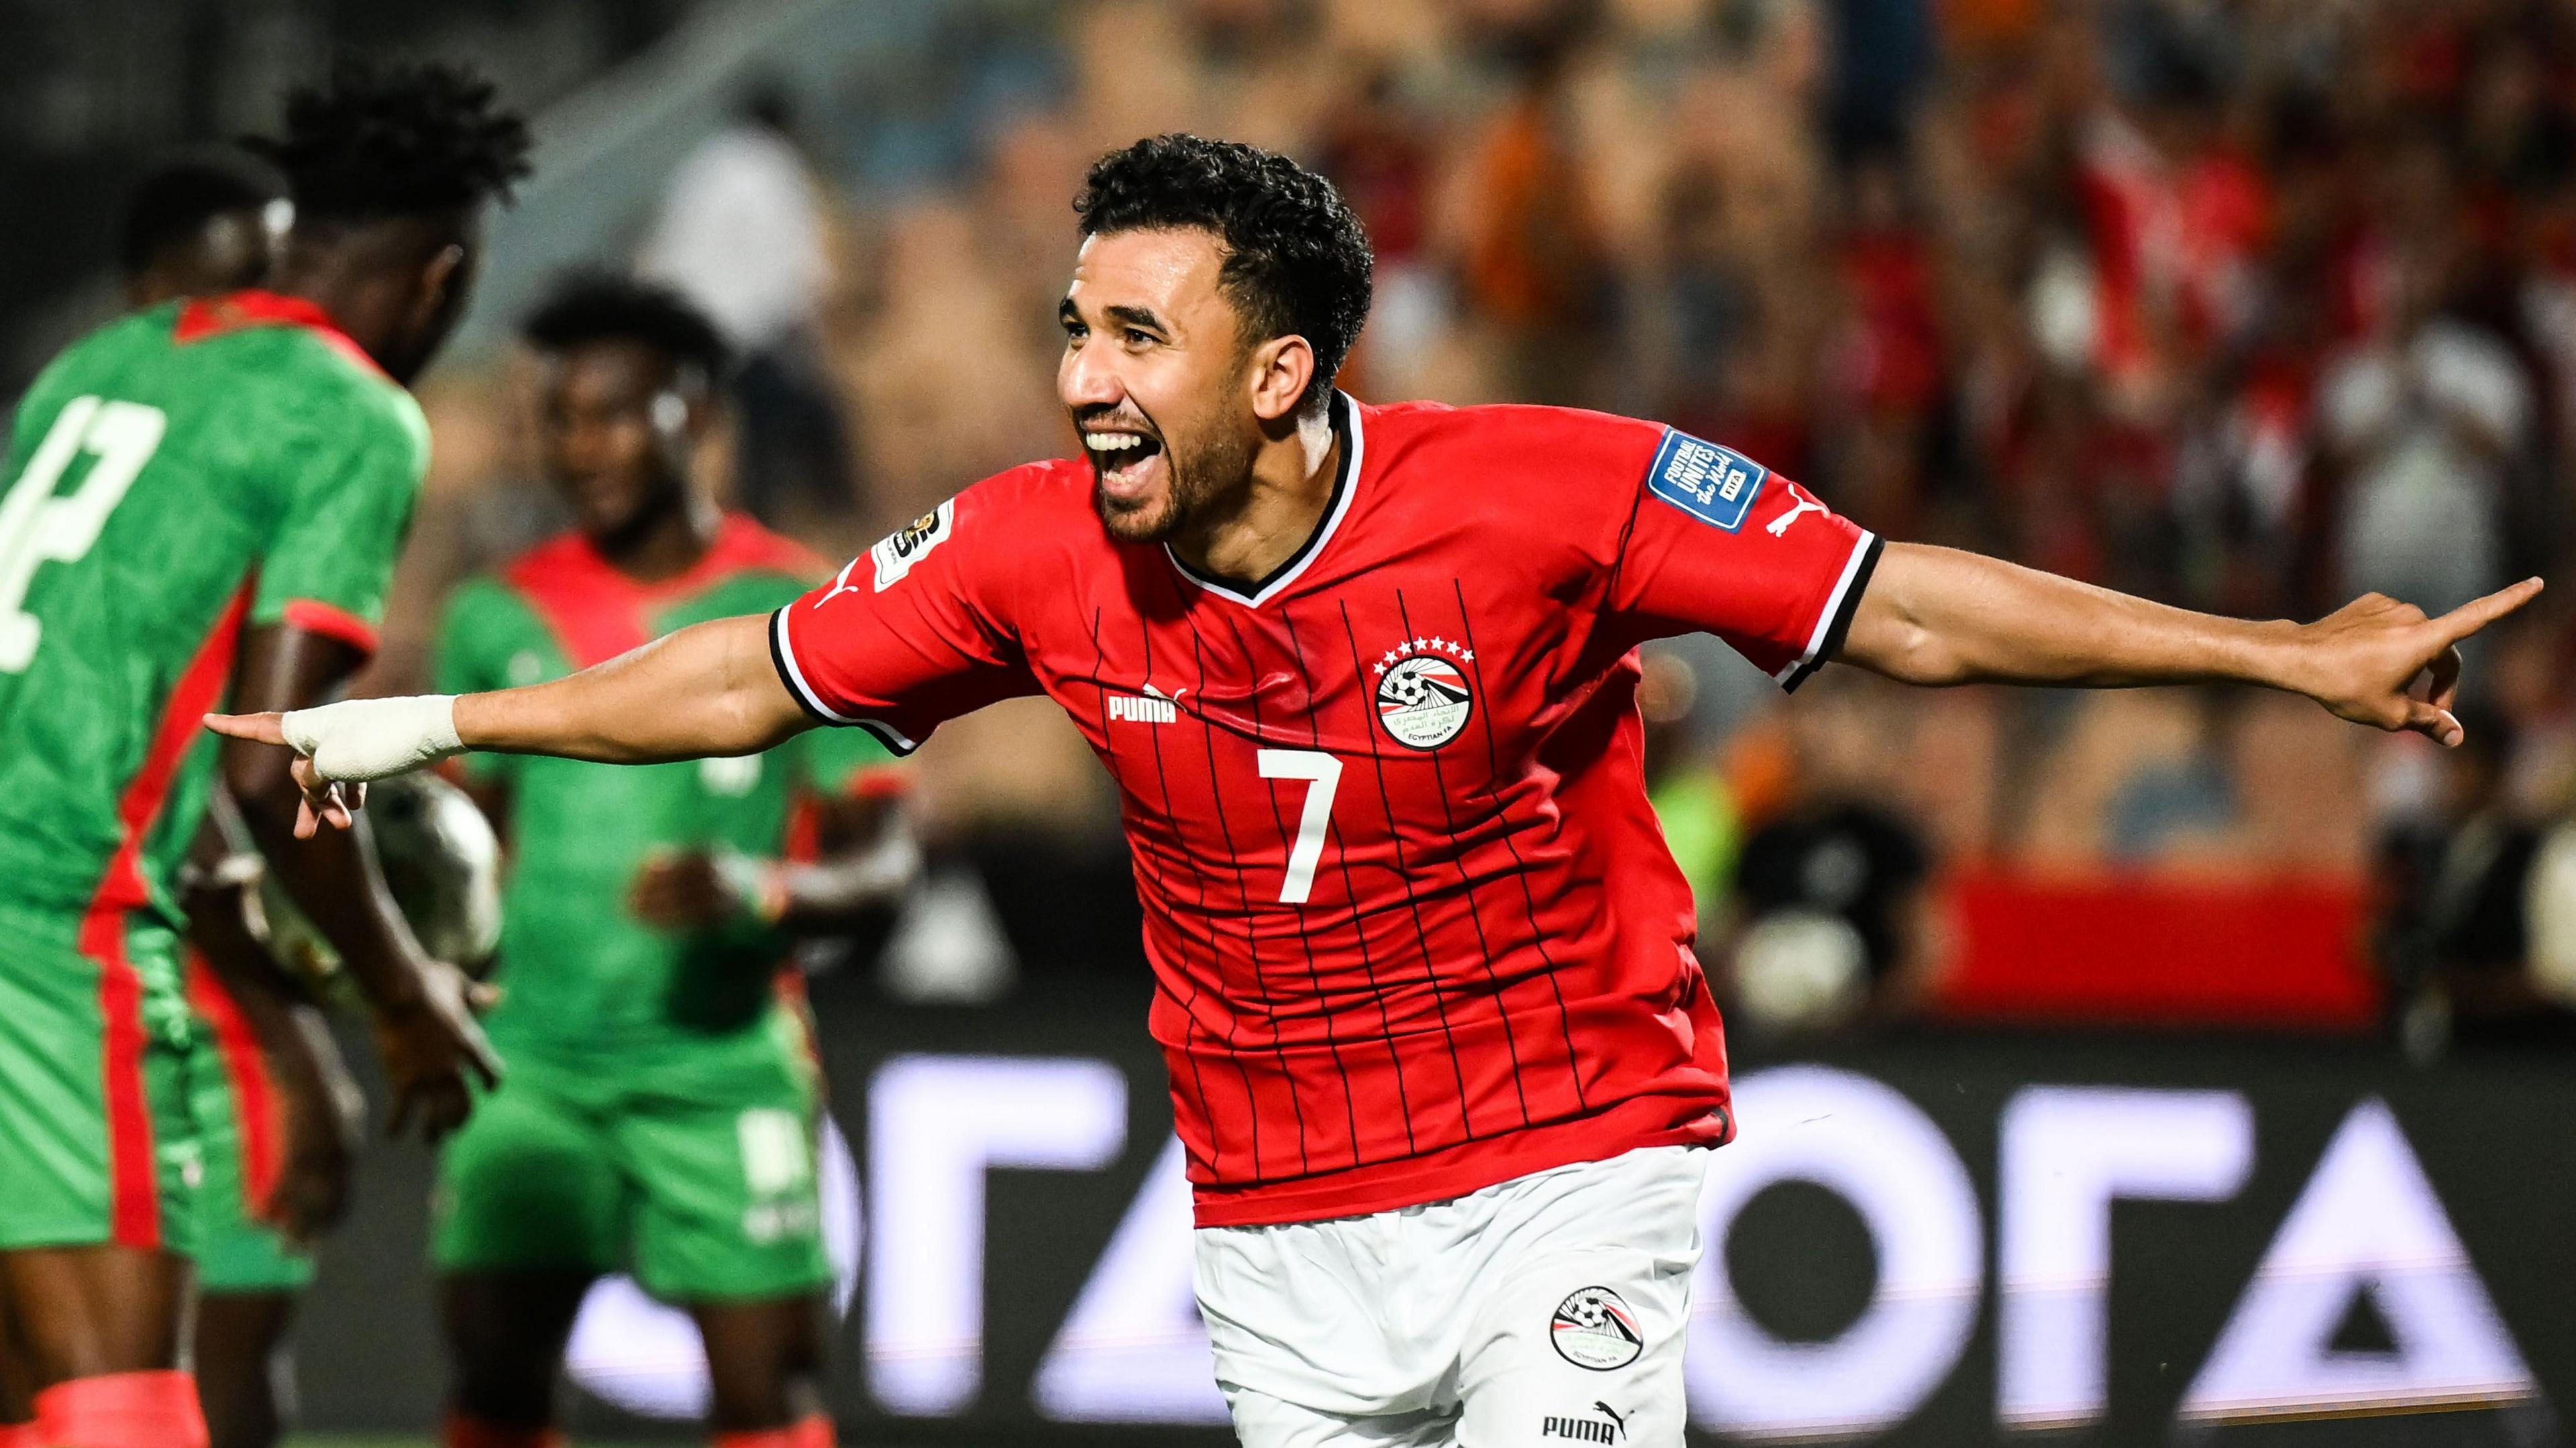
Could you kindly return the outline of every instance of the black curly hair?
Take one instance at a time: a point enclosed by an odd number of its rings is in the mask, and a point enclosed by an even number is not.
[[[542,351],[562,351],[597,342],[636,342],[660,351],[676,368],[698,370],[710,383],[722,379],[730,361],[729,349],[719,330],[700,309],[670,288],[603,271],[580,271],[558,278],[539,305],[523,321],[520,333],[530,345]]]
[[[129,279],[147,270],[166,253],[194,244],[213,219],[231,212],[256,212],[285,196],[285,182],[270,167],[252,157],[228,151],[202,150],[176,155],[151,170],[130,195],[118,229],[118,259],[121,272]]]
[[[286,96],[284,133],[276,137],[245,137],[243,144],[285,173],[300,221],[360,222],[461,210],[488,199],[507,201],[513,184],[528,173],[529,132],[523,117],[497,104],[495,87],[469,68],[438,62],[382,65],[343,58],[322,86],[297,87]]]
[[[1373,253],[1359,220],[1328,180],[1285,156],[1245,144],[1174,133],[1150,137],[1102,157],[1091,166],[1074,206],[1084,237],[1138,230],[1193,228],[1214,233],[1226,249],[1218,280],[1254,340],[1293,335],[1307,339],[1318,367],[1301,404],[1320,405],[1365,322],[1372,298]]]

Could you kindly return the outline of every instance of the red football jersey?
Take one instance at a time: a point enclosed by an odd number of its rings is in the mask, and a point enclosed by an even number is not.
[[[1526,1173],[1655,1144],[1721,1141],[1732,1133],[1720,1021],[1693,953],[1693,903],[1644,792],[1635,647],[1653,637],[1710,630],[1791,687],[1835,650],[1877,552],[1875,539],[1743,456],[1651,423],[1543,407],[1364,406],[1335,398],[1340,474],[1317,534],[1273,576],[1248,591],[1195,575],[1163,546],[1114,541],[1095,516],[1087,461],[1032,463],[976,484],[776,615],[771,635],[782,677],[818,717],[871,726],[902,750],[946,719],[1004,697],[1044,692],[1068,711],[1117,782],[1157,988],[1150,1025],[1164,1052],[1202,1226],[1324,1219],[1454,1197]]]

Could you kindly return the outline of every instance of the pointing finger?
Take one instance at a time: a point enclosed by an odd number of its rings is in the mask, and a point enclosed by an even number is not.
[[[282,726],[282,714],[275,712],[241,714],[210,713],[203,716],[204,725],[217,734],[274,745],[284,745],[286,741]]]
[[[2544,587],[2542,578],[2532,577],[2459,607],[2437,621],[2437,627],[2446,641],[2457,643],[2525,605],[2538,595]]]

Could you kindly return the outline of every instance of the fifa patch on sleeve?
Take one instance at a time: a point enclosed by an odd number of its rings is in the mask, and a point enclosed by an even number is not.
[[[1729,532],[1739,531],[1769,476],[1769,469],[1730,449],[1669,429],[1651,464],[1647,480],[1650,492],[1709,524]]]
[[[949,536],[953,526],[954,498],[940,503],[934,512],[880,541],[869,551],[873,566],[875,591],[881,592],[907,574],[912,566]]]

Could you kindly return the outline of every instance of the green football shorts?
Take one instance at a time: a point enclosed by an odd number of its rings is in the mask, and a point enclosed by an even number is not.
[[[0,903],[0,1250],[109,1244],[192,1253],[194,1194],[201,1168],[192,1094],[195,1057],[187,1009],[179,988],[175,936],[167,929],[117,912],[70,913]]]
[[[199,1068],[192,1073],[204,1168],[196,1201],[197,1260],[199,1290],[211,1294],[297,1292],[311,1283],[315,1268],[310,1254],[255,1216],[276,1183],[284,1148],[274,1084],[257,1039],[222,986],[191,952],[186,963],[188,996],[196,1012]]]
[[[432,1260],[443,1273],[555,1269],[629,1272],[655,1298],[681,1304],[800,1296],[827,1287],[832,1277],[822,1243],[814,1145],[818,1091],[812,1068],[784,1048],[754,1070],[726,1069],[722,1092],[688,1092],[689,1071],[580,1072],[522,1056],[510,1058],[502,1084],[484,1097],[443,1151],[433,1217]]]

